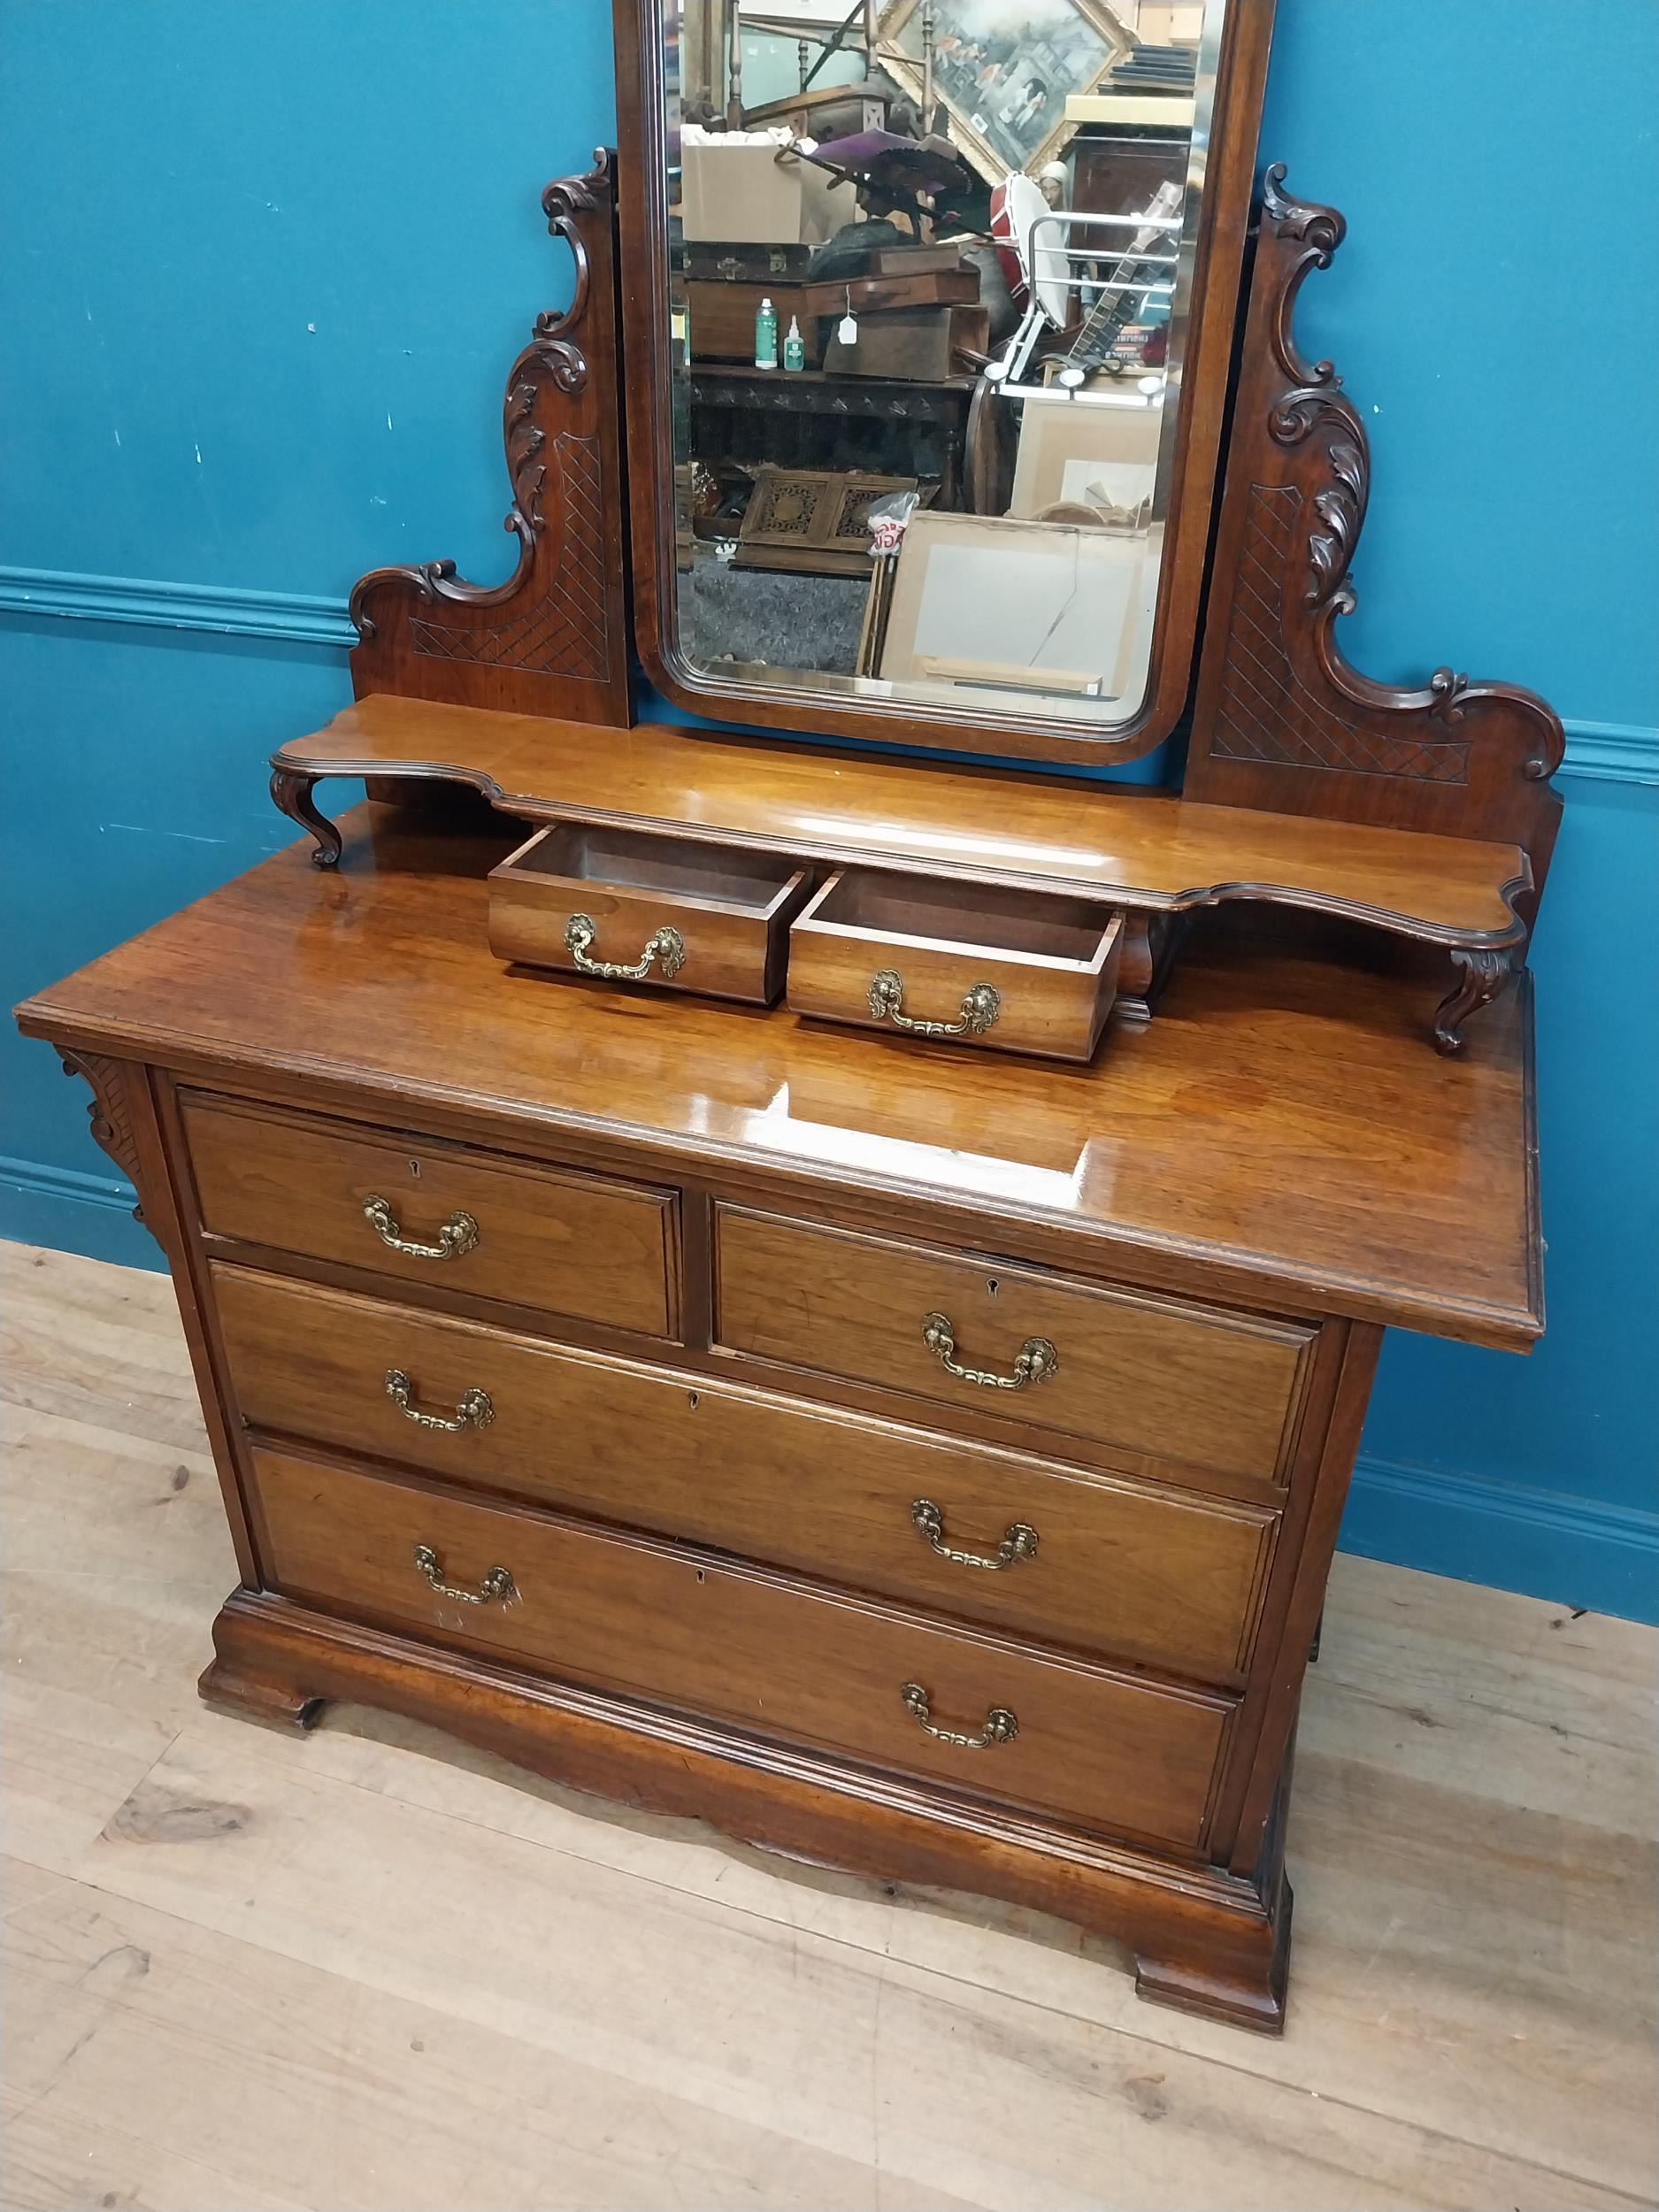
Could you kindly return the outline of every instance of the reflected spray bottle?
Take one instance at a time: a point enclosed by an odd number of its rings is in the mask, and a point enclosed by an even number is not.
[[[755,365],[761,369],[775,369],[778,365],[778,331],[776,312],[769,297],[764,297],[756,316],[755,333]]]

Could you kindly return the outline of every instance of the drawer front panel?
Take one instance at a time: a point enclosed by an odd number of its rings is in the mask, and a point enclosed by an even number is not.
[[[789,919],[810,892],[810,874],[785,860],[681,838],[562,824],[540,832],[490,873],[488,940],[498,958],[614,980],[768,1005],[780,995],[787,962]]]
[[[285,1594],[444,1639],[580,1683],[710,1717],[780,1740],[809,1745],[1094,1828],[1196,1848],[1233,1704],[1223,1698],[1164,1688],[790,1584],[770,1575],[386,1479],[260,1450],[253,1455],[271,1581]],[[997,1710],[1012,1714],[1017,1733],[979,1749],[938,1741],[904,1701],[913,1684],[934,1726],[978,1735]]]
[[[1255,1625],[1276,1516],[1045,1468],[1024,1457],[874,1422],[815,1413],[795,1403],[602,1356],[568,1354],[467,1324],[217,1265],[212,1274],[240,1409],[255,1425],[718,1548],[1042,1640],[1134,1658],[1202,1679],[1228,1681],[1242,1669]],[[486,1393],[492,1418],[438,1430],[410,1417],[386,1393],[388,1371],[408,1376],[413,1408],[453,1419],[470,1390]],[[986,1567],[941,1556],[928,1536],[948,1549],[1008,1564]]]
[[[849,870],[831,879],[792,927],[787,985],[788,1004],[799,1013],[913,1035],[921,1046],[948,1043],[1085,1062],[1092,1058],[1113,1003],[1123,935],[1121,917],[1079,902]]]
[[[666,1189],[550,1171],[414,1137],[373,1133],[321,1118],[264,1112],[221,1100],[188,1096],[184,1117],[204,1226],[219,1235],[661,1338],[677,1334],[675,1194]],[[376,1220],[365,1210],[376,1198],[384,1202]]]
[[[1281,1472],[1315,1334],[1311,1329],[1083,1283],[722,1206],[717,1216],[716,1342],[726,1349],[1005,1417],[1142,1455],[1270,1480]],[[1027,1379],[1018,1388],[954,1372],[947,1361],[981,1378]]]

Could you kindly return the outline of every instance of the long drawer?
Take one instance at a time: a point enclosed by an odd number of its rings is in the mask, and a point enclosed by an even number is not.
[[[1233,1703],[1217,1695],[1168,1688],[794,1584],[761,1571],[375,1475],[260,1449],[253,1456],[268,1580],[284,1594],[541,1669],[571,1681],[695,1713],[779,1740],[810,1746],[1087,1827],[1196,1848]]]
[[[581,1172],[555,1171],[462,1147],[188,1093],[184,1118],[202,1221],[210,1233],[659,1338],[676,1333],[677,1200],[672,1191]]]
[[[717,1213],[716,1343],[730,1351],[1029,1424],[1030,1427],[1136,1454],[1267,1480],[1283,1473],[1316,1332],[1305,1326],[1093,1284],[721,1205]]]
[[[601,1356],[567,1352],[469,1324],[219,1264],[213,1271],[220,1324],[240,1410],[253,1425],[729,1550],[1056,1643],[1118,1654],[1208,1680],[1234,1680],[1247,1662],[1277,1519],[1271,1513],[1056,1468],[1027,1458]],[[483,1392],[489,1418],[462,1417],[470,1393]],[[387,1394],[388,1375],[408,1379],[402,1402]]]

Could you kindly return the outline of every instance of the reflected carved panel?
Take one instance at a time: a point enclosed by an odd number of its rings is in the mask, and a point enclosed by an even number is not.
[[[1563,757],[1562,725],[1542,699],[1514,685],[1475,681],[1442,666],[1419,688],[1377,684],[1349,665],[1335,639],[1336,622],[1356,604],[1348,568],[1367,510],[1371,460],[1364,426],[1330,362],[1309,363],[1296,346],[1292,320],[1298,290],[1309,272],[1328,266],[1346,228],[1334,210],[1287,200],[1279,166],[1268,170],[1185,790],[1190,798],[1520,844],[1530,859],[1532,885],[1517,887],[1517,910],[1529,918],[1553,848],[1561,803],[1548,781]]]
[[[602,150],[591,174],[552,182],[541,196],[550,233],[570,245],[575,274],[572,304],[561,312],[541,314],[506,382],[502,434],[511,502],[503,526],[518,544],[513,572],[498,587],[460,581],[450,560],[372,571],[355,586],[349,609],[360,641],[351,657],[357,695],[378,692],[529,712],[616,726],[630,723],[620,443],[615,399],[620,359],[617,328],[614,159]]]

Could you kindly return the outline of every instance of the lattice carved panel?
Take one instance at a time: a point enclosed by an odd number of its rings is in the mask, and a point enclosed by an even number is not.
[[[1229,623],[1228,653],[1210,749],[1216,757],[1251,762],[1455,784],[1466,780],[1469,741],[1462,737],[1423,737],[1364,728],[1323,706],[1296,674],[1284,644],[1283,603],[1303,502],[1296,486],[1253,485]]]
[[[564,518],[557,566],[541,601],[514,620],[498,626],[460,629],[411,618],[410,632],[417,651],[429,657],[560,675],[585,681],[603,681],[610,669],[611,641],[605,573],[605,519],[601,459],[597,441],[565,433],[553,440],[547,465],[555,477]]]

